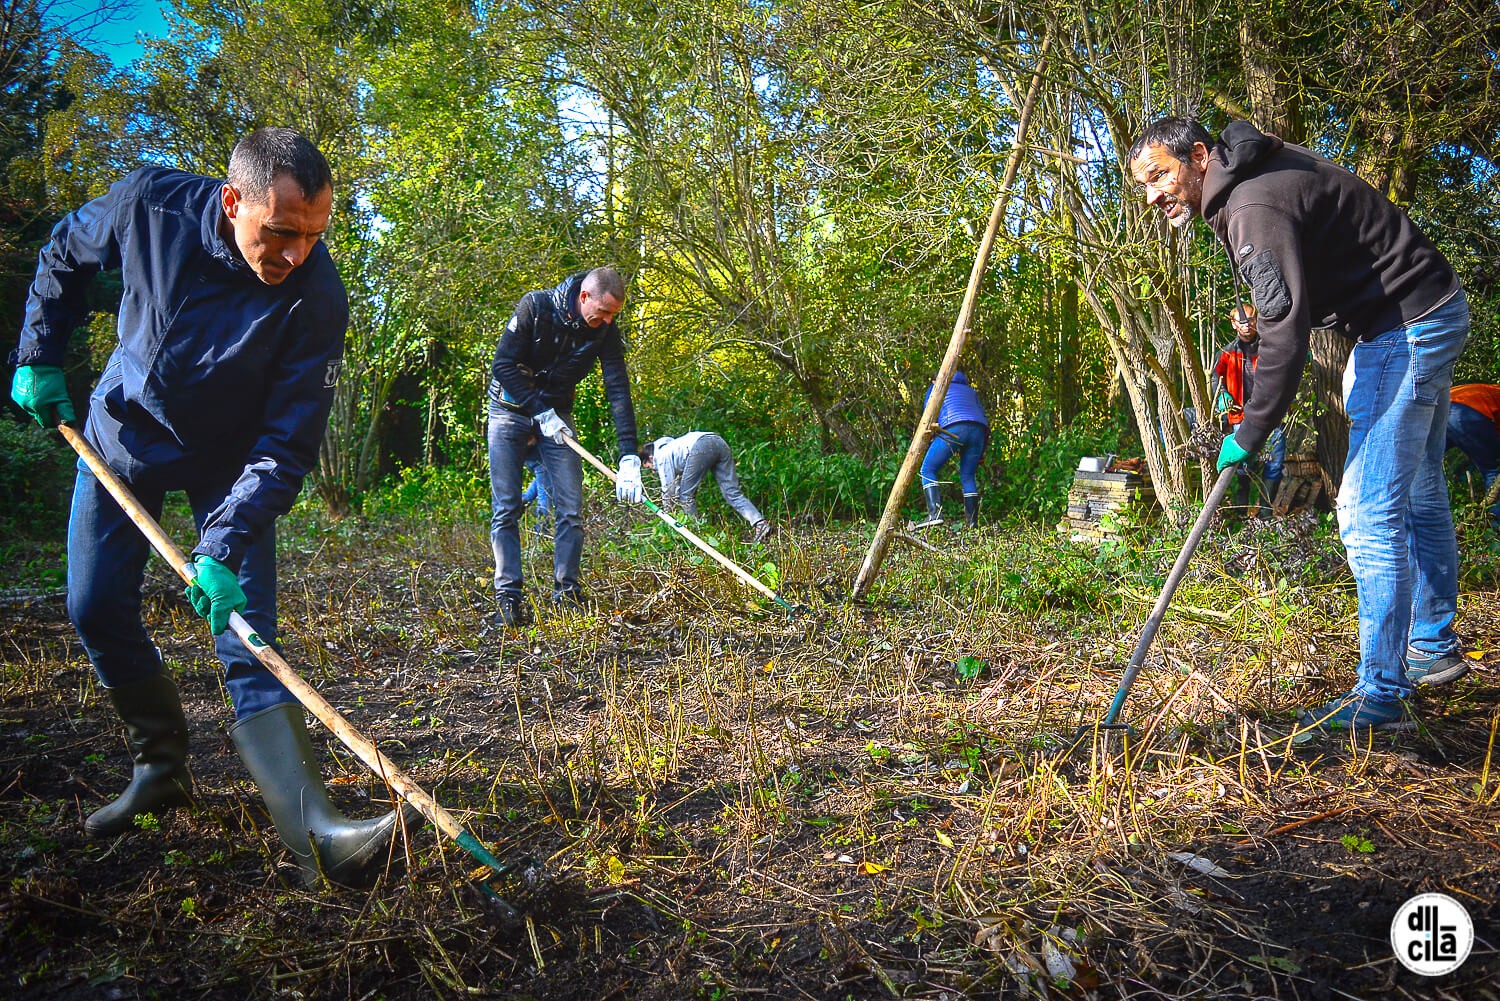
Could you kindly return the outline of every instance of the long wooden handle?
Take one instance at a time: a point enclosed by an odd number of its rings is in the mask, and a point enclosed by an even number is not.
[[[229,621],[230,627],[257,659],[316,717],[376,774],[385,781],[430,821],[473,854],[469,842],[478,843],[449,813],[357,730],[315,689],[297,674],[276,650],[258,636],[247,621],[237,612],[232,612]],[[59,424],[58,429],[163,558],[190,584],[197,580],[193,562],[179,549],[81,433],[66,424]]]
[[[768,597],[788,611],[796,611],[775,592],[724,555],[646,497],[643,502],[653,513],[690,542],[730,571],[743,582]],[[563,434],[562,439],[577,453],[614,482],[617,477],[616,472],[592,454],[571,435]]]
[[[947,349],[940,365],[915,433],[900,467],[872,541],[851,590],[850,599],[861,600],[870,589],[888,550],[890,540],[902,518],[902,512],[911,483],[916,478],[939,418],[942,405],[970,332],[970,327],[979,293],[1022,157],[1026,151],[1029,121],[1037,103],[1051,44],[1050,29],[1044,36],[1027,95],[1021,108],[1013,143],[986,230],[977,249],[969,280]]]

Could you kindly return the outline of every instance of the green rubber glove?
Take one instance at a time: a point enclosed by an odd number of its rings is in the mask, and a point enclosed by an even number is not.
[[[15,370],[11,393],[12,399],[43,428],[53,428],[60,421],[75,421],[75,411],[67,390],[63,372],[60,367],[47,365],[22,365]]]
[[[1226,391],[1221,391],[1216,400],[1216,408],[1217,412],[1222,414],[1231,412],[1237,405],[1231,394]]]
[[[1225,438],[1221,447],[1221,451],[1217,461],[1217,470],[1222,471],[1230,466],[1238,464],[1249,458],[1251,453],[1246,451],[1238,445],[1234,436],[1230,435]]]
[[[208,621],[212,633],[218,635],[227,628],[231,611],[243,612],[248,602],[234,572],[220,562],[208,556],[199,554],[195,559],[196,580],[186,588],[186,596],[196,612]]]

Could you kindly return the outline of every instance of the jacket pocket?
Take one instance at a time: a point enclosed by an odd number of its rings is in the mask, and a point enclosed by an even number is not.
[[[1251,290],[1254,303],[1260,316],[1269,320],[1280,320],[1288,315],[1292,305],[1290,293],[1279,263],[1270,251],[1263,251],[1242,265],[1241,273]]]

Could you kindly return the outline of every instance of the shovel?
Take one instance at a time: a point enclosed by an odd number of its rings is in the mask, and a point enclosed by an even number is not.
[[[528,879],[527,866],[502,865],[481,843],[414,781],[394,765],[373,743],[358,732],[321,694],[297,674],[275,649],[258,636],[239,612],[231,612],[229,626],[253,655],[326,727],[388,785],[475,860],[494,871],[479,884],[492,911],[512,921],[520,915],[491,885],[496,878],[520,873]],[[190,585],[197,579],[193,561],[172,541],[83,435],[65,423],[59,423],[58,430],[113,496],[159,554]]]
[[[1068,749],[1070,751],[1097,734],[1130,736],[1131,728],[1119,720],[1124,704],[1133,685],[1142,668],[1152,642],[1192,557],[1240,467],[1236,465],[1223,470],[1211,489],[1155,604],[1142,629],[1135,648],[1104,720],[1095,724],[1079,726]]]
[[[668,513],[652,502],[649,497],[643,497],[643,502],[647,508],[670,527],[733,574],[742,582],[769,598],[789,614],[794,615],[811,611],[804,605],[793,606],[756,578],[730,560]],[[567,445],[602,473],[612,482],[616,480],[617,473],[586,449],[570,434],[565,433],[560,436]]]

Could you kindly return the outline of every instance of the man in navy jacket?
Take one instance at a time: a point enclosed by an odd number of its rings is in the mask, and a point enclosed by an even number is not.
[[[41,252],[21,331],[12,397],[45,428],[75,417],[60,370],[68,339],[87,317],[86,290],[97,272],[119,269],[123,282],[117,345],[89,401],[85,434],[149,512],[159,515],[167,491],[186,491],[200,534],[188,598],[213,631],[237,719],[230,732],[284,840],[306,872],[348,881],[383,850],[396,816],[352,824],[332,807],[314,764],[302,707],[227,627],[231,611],[240,611],[263,640],[276,642],[275,520],[290,508],[318,453],[336,386],[348,320],[347,294],[322,239],[332,210],[332,174],[320,151],[290,129],[268,128],[245,137],[233,149],[226,181],[159,167],[140,168],[61,221]],[[141,585],[149,544],[93,474],[80,462],[69,523],[68,610],[86,653],[126,726],[133,778],[122,796],[86,819],[86,833],[104,838],[131,830],[134,816],[190,803],[186,723],[177,689],[141,621]]]

